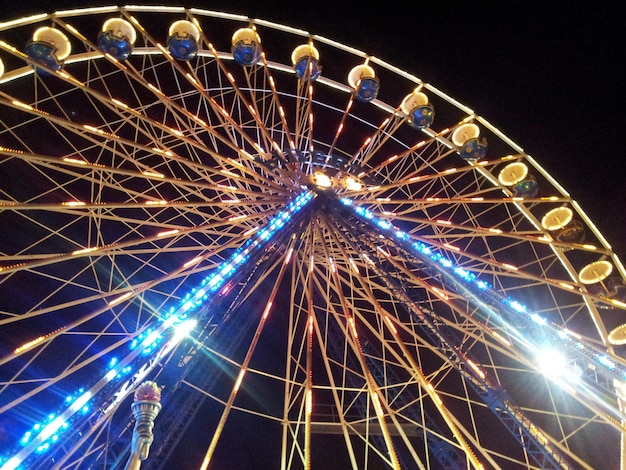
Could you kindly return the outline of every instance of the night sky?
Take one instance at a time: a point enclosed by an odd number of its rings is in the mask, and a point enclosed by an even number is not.
[[[393,2],[301,1],[278,2],[243,0],[209,2],[205,0],[185,5],[242,14],[295,26],[355,47],[412,73],[470,107],[497,127],[538,161],[580,204],[622,258],[626,258],[625,186],[626,164],[626,126],[622,120],[626,106],[625,65],[626,41],[623,29],[626,15],[605,4],[589,4],[579,9],[565,2],[539,3],[535,6],[526,2],[504,2],[486,9],[471,2]],[[20,6],[1,0],[0,21],[40,11],[105,4],[110,2],[49,1],[31,0]],[[160,2],[141,1],[128,3],[155,4]]]

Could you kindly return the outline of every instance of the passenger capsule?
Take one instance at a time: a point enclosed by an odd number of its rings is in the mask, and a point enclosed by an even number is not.
[[[35,31],[31,40],[27,45],[25,49],[26,55],[36,63],[53,70],[61,70],[64,60],[71,54],[71,43],[64,33],[55,28],[49,27],[41,27]],[[39,72],[46,72],[38,69]]]
[[[200,40],[200,32],[197,26],[192,22],[185,20],[180,20],[175,22],[170,26],[167,41],[168,49],[172,56],[178,60],[184,61],[188,61],[196,57]]]
[[[260,58],[260,49],[256,32],[251,28],[241,28],[235,32],[232,38],[232,51],[235,62],[242,66],[251,66],[257,63]]]
[[[292,51],[291,59],[296,73],[300,79],[315,81],[321,74],[322,67],[319,64],[320,55],[318,50],[311,44],[305,44],[297,47]]]
[[[136,40],[136,32],[132,25],[127,21],[121,18],[112,18],[104,22],[101,32],[98,37],[97,42],[98,48],[104,53],[108,54],[116,59],[120,61],[125,61],[130,55],[134,44]]]
[[[355,91],[355,98],[360,101],[365,102],[369,102],[376,98],[380,86],[378,78],[375,76],[375,72],[373,68],[366,64],[362,64],[353,68],[348,75],[348,83]]]
[[[479,140],[480,129],[475,123],[468,123],[458,126],[454,131],[451,138],[452,142],[458,149],[459,154],[462,159],[469,162],[474,162],[482,159],[486,156],[488,148],[486,139]]]
[[[429,103],[428,98],[425,94],[416,90],[414,92],[406,96],[402,102],[400,107],[402,112],[407,115],[409,125],[416,129],[423,129],[431,126],[434,119],[434,107]]]

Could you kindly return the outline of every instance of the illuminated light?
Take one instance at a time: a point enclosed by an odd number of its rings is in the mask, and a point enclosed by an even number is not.
[[[220,202],[227,203],[237,203],[241,202],[240,199],[236,199],[237,198],[233,199],[225,199]]]
[[[355,272],[355,273],[359,274],[360,272],[358,267],[355,262],[353,258],[349,258],[349,262],[352,268]]]
[[[254,227],[244,232],[243,236],[247,236],[253,234],[257,229],[258,231],[258,227]]]
[[[85,206],[86,204],[85,202],[79,201],[66,201],[68,202],[64,202],[60,205],[73,207],[80,206]]]
[[[429,383],[427,386],[433,399],[440,405],[442,404],[442,400],[441,399],[437,393],[432,385],[432,384]]]
[[[607,355],[599,355],[597,358],[598,363],[599,363],[611,370],[613,370],[616,368],[616,364]]]
[[[447,220],[438,219],[437,218],[436,223],[444,225],[452,225],[452,222]]]
[[[567,283],[561,282],[559,284],[560,286],[570,290],[575,290],[575,286],[572,285]]]
[[[132,292],[128,292],[114,299],[107,304],[110,306],[114,306],[122,302],[132,296]]]
[[[349,325],[352,332],[354,338],[358,338],[358,334],[356,328],[355,322],[353,318],[351,316],[348,321],[349,321]]]
[[[306,408],[307,406],[307,415],[311,415],[312,413],[313,400],[312,395],[312,390],[308,390],[307,393]]]
[[[228,170],[224,169],[223,169],[219,171],[221,172],[220,173],[224,174],[231,177],[238,178],[240,176]]]
[[[12,100],[12,104],[16,105],[16,106],[20,107],[29,111],[34,111],[34,108],[31,106],[17,100]]]
[[[236,381],[234,387],[234,391],[238,391],[241,385],[242,381],[246,371],[245,369],[241,369],[239,373]]]
[[[547,212],[543,217],[541,221],[542,227],[549,231],[558,230],[564,227],[570,223],[573,218],[573,211],[568,207],[557,207]]]
[[[382,220],[378,220],[380,221],[377,221],[377,225],[382,228],[386,230],[393,228],[393,225],[387,221]]]
[[[485,379],[485,373],[481,370],[477,364],[470,359],[467,359],[466,361],[471,368],[478,374],[480,378]]]
[[[242,215],[232,216],[229,219],[228,217],[228,221],[232,222],[233,221],[241,220],[247,218],[247,215],[243,214]]]
[[[480,128],[476,124],[472,123],[464,123],[455,129],[451,137],[452,142],[456,147],[461,147],[469,140],[475,139],[479,137],[480,133]]]
[[[400,157],[397,155],[395,155],[387,159],[388,160],[384,163],[390,163],[398,159]]]
[[[145,202],[146,205],[163,205],[167,204],[167,201],[163,200],[150,200]]]
[[[62,160],[68,163],[70,163],[82,165],[86,165],[88,164],[87,162],[83,160],[70,157],[64,157]]]
[[[162,178],[166,177],[163,174],[156,172],[148,170],[146,170],[142,172],[142,175],[150,177]]]
[[[409,238],[409,234],[408,236],[406,233],[399,230],[396,230],[395,232],[395,236],[400,239],[403,240],[405,240]],[[393,215],[395,215],[394,213]]]
[[[173,128],[169,128],[170,131],[174,134],[180,137],[183,137],[184,135],[185,134],[181,131]]]
[[[268,317],[273,304],[273,302],[272,301],[268,301],[268,303],[267,303],[262,316],[263,320],[267,319],[267,317]]]
[[[568,363],[566,356],[560,351],[553,348],[549,347],[538,350],[537,357],[539,368],[544,375],[562,385],[575,382],[581,377],[581,370],[575,367],[571,367]]]
[[[491,333],[493,337],[494,337],[503,344],[508,347],[510,347],[512,346],[511,342],[496,331],[492,331]]]
[[[507,165],[501,170],[498,176],[498,179],[501,184],[505,186],[512,186],[524,180],[528,174],[528,168],[526,164],[518,161],[519,162],[514,162]]]
[[[449,300],[449,298],[447,294],[443,291],[437,288],[438,287],[431,286],[432,290],[436,293],[438,297],[442,298],[444,300]]]
[[[65,424],[65,420],[61,417],[58,417],[44,427],[38,436],[38,437],[42,442],[50,438],[54,434]],[[46,449],[50,446],[49,446],[44,448]]]
[[[10,459],[6,461],[6,463],[2,466],[2,470],[16,470],[18,466],[22,463],[21,459],[17,457],[11,457]]]
[[[92,396],[91,392],[85,392],[72,403],[69,409],[74,412],[76,412],[82,409],[88,402],[92,397]]]
[[[618,300],[616,299],[609,299],[609,302],[612,304],[622,308],[626,308],[626,303]]]
[[[217,184],[216,186],[220,188],[229,190],[233,191],[238,189],[237,188],[233,186],[221,184]]]
[[[390,316],[384,316],[385,320],[391,330],[392,331],[396,334],[398,333],[397,329],[390,318],[388,317]]]
[[[324,188],[328,188],[332,186],[332,180],[329,176],[325,174],[320,172],[316,172],[313,176],[313,182],[318,186]]]
[[[593,251],[597,250],[597,247],[593,245],[587,244],[583,244],[582,247],[589,250],[593,250]]]
[[[383,248],[379,246],[377,246],[376,249],[386,257],[388,258],[392,255],[388,252]]]
[[[536,323],[542,326],[546,326],[548,323],[546,319],[535,313],[534,313],[530,315],[530,319]]]
[[[174,340],[177,342],[189,336],[193,330],[197,325],[197,320],[185,320],[179,324],[174,326]]]
[[[115,98],[112,98],[112,102],[125,109],[128,109],[129,107],[128,105],[119,100]]]
[[[72,252],[72,255],[77,255],[84,254],[98,250],[98,247],[88,247],[90,248],[85,248],[77,250]]]
[[[384,412],[377,392],[372,393],[372,401],[377,414],[378,418],[381,419],[384,417]]]
[[[309,270],[311,272],[313,272],[315,266],[314,261],[314,255],[311,255],[310,259]]]
[[[181,231],[177,229],[173,229],[173,230],[164,231],[157,234],[157,237],[162,238],[160,237],[165,237],[177,234]]]
[[[332,272],[335,273],[336,273],[336,267],[334,261],[335,260],[331,257],[329,257],[329,262],[331,269]]]
[[[476,276],[472,273],[462,268],[457,266],[453,270],[455,274],[464,279],[467,281],[474,281]]]
[[[246,151],[242,149],[239,150],[241,154],[251,160],[253,160],[255,159],[251,154]]]
[[[187,73],[186,76],[188,80],[194,84],[194,85],[199,86],[199,84],[197,80],[189,73]]]
[[[613,269],[613,265],[607,260],[601,260],[590,263],[581,269],[578,274],[580,282],[584,284],[593,284],[601,281],[607,278],[611,273]]]
[[[202,261],[203,257],[202,256],[198,256],[183,264],[183,267],[187,268],[188,267],[192,266]]]
[[[511,308],[520,313],[522,313],[526,312],[527,308],[526,306],[517,301],[513,300],[508,303]]]
[[[289,249],[285,258],[284,264],[289,264],[290,261],[293,253],[293,248],[289,248]]]
[[[372,138],[370,137],[368,137],[364,142],[363,144],[364,146],[367,145],[371,142]]]
[[[460,248],[457,247],[449,244],[448,243],[444,243],[444,245],[445,247],[454,251],[460,252],[461,251]]]
[[[348,177],[344,179],[345,188],[351,191],[360,191],[363,187],[361,182],[360,182],[354,178],[350,177]]]
[[[345,124],[341,123],[338,128],[337,133],[338,134],[340,134],[342,131],[344,127],[344,125]]]
[[[444,174],[448,174],[456,172],[458,170],[455,168],[451,168],[449,169],[444,171]]]
[[[18,354],[27,350],[31,348],[45,340],[45,336],[41,336],[39,337],[34,339],[22,345],[14,350],[14,354]]]
[[[361,256],[366,262],[372,266],[374,266],[374,262],[365,252],[361,254]]]
[[[101,134],[104,134],[104,131],[93,126],[85,124],[83,127],[88,130],[94,132]]]
[[[502,263],[502,266],[506,268],[514,271],[518,271],[518,268],[516,266],[506,263]]]

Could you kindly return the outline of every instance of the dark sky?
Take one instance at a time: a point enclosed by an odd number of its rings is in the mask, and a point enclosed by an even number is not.
[[[395,0],[370,4],[337,0],[273,2],[245,0],[230,0],[218,2],[186,2],[187,5],[242,14],[295,26],[355,47],[410,72],[464,103],[491,122],[543,165],[574,197],[622,256],[626,256],[626,223],[621,215],[626,203],[623,180],[626,169],[623,116],[626,105],[625,71],[626,37],[623,33],[626,14],[608,4],[599,3],[579,8],[560,2],[507,2],[487,7],[478,2],[410,2]],[[30,0],[23,6],[1,1],[0,18],[6,19],[39,11],[109,3],[71,0]],[[135,3],[157,4],[143,0]]]

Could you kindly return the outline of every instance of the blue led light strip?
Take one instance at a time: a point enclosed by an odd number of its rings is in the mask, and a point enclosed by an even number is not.
[[[391,236],[401,242],[402,246],[409,246],[416,255],[421,259],[428,262],[430,266],[435,266],[439,272],[449,277],[453,277],[456,285],[462,285],[457,281],[462,281],[464,291],[470,294],[477,299],[488,298],[491,304],[495,306],[498,312],[490,311],[498,314],[504,327],[510,327],[509,323],[499,314],[505,313],[509,317],[523,319],[526,327],[530,326],[534,332],[551,342],[560,345],[577,356],[592,362],[594,366],[602,369],[609,375],[620,380],[626,380],[626,367],[622,364],[615,361],[604,352],[578,339],[576,334],[552,322],[538,314],[530,311],[523,303],[509,297],[505,297],[496,292],[491,285],[480,279],[473,273],[457,265],[452,261],[422,242],[414,242],[411,236],[394,226],[386,220],[378,218],[370,211],[364,207],[355,205],[350,199],[342,198],[341,203],[352,208],[359,216],[369,221],[384,232],[388,232]],[[516,337],[516,333],[512,333],[512,337]]]
[[[291,218],[313,199],[314,193],[310,191],[304,191],[297,196],[264,227],[259,230],[241,246],[234,251],[228,260],[224,261],[210,274],[203,279],[198,287],[192,289],[179,301],[178,305],[170,307],[163,320],[159,320],[154,326],[147,328],[131,341],[130,351],[124,359],[120,361],[116,358],[109,361],[107,373],[88,390],[80,389],[73,395],[67,397],[64,407],[60,412],[51,414],[42,422],[35,423],[22,437],[19,442],[19,450],[12,452],[13,456],[0,456],[0,470],[17,470],[33,454],[42,454],[48,452],[56,443],[60,442],[62,433],[67,432],[78,419],[94,407],[94,396],[104,388],[113,391],[100,407],[103,411],[97,421],[102,420],[123,400],[130,394],[134,387],[154,369],[161,359],[171,351],[182,338],[166,333],[186,320],[191,319],[190,314],[195,312],[228,282],[255,252],[267,246],[277,232],[287,225]],[[145,358],[137,363],[136,358]],[[111,383],[116,390],[110,389]]]

